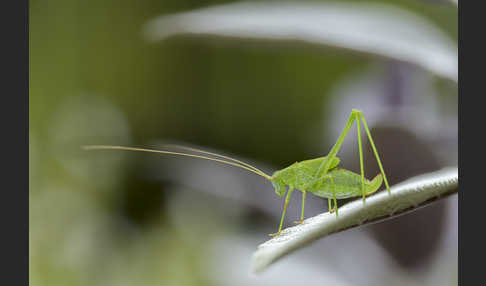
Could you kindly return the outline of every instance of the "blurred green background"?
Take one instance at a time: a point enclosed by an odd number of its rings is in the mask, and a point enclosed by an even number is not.
[[[454,198],[413,215],[422,225],[405,221],[378,228],[352,231],[318,242],[294,257],[290,256],[261,276],[252,276],[248,267],[252,251],[277,228],[282,203],[267,182],[244,172],[212,163],[125,152],[87,152],[80,149],[83,144],[108,144],[156,147],[159,142],[177,142],[237,156],[271,172],[297,161],[320,156],[329,151],[352,108],[362,108],[375,129],[377,145],[394,182],[448,165],[457,165],[457,87],[455,83],[406,64],[331,47],[316,49],[306,45],[183,36],[149,43],[143,36],[143,26],[155,17],[225,3],[230,1],[87,1],[31,0],[30,5],[30,68],[29,129],[30,167],[30,285],[287,285],[298,283],[321,285],[331,276],[335,285],[445,285],[457,285],[457,210]],[[436,26],[453,41],[457,42],[457,7],[447,1],[381,1],[413,12]],[[356,140],[349,138],[343,150],[343,165],[357,172]],[[308,216],[327,211],[327,202],[314,197],[309,203]],[[300,197],[295,195],[286,226],[298,217]],[[352,270],[360,267],[350,263],[356,260],[369,265],[366,273]],[[369,156],[368,178],[377,173]],[[424,124],[415,124],[418,117]]]

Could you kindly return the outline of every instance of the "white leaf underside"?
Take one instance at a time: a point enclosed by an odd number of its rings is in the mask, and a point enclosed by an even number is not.
[[[362,3],[345,4],[341,3],[263,2],[244,2],[232,4],[222,5],[158,17],[146,24],[144,32],[148,40],[162,40],[175,35],[197,35],[260,40],[281,40],[300,41],[316,45],[339,48],[411,63],[441,76],[457,82],[457,44],[434,25],[423,18],[405,10],[390,5]]]
[[[436,172],[429,173],[411,178],[399,184],[391,186],[391,196],[385,190],[368,197],[365,204],[360,200],[353,201],[339,208],[339,216],[327,212],[304,220],[303,224],[294,226],[283,230],[280,235],[260,245],[252,257],[252,271],[261,272],[284,256],[319,239],[336,232],[396,217],[415,210],[436,200],[458,192],[458,167],[449,167]]]

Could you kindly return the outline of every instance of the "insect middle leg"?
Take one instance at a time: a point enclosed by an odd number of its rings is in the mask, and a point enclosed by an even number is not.
[[[332,208],[331,203],[331,198],[328,198],[329,207],[328,208],[330,213],[333,213],[335,209],[336,211],[336,217],[338,214],[338,209],[336,195],[335,184],[333,178],[330,174],[328,174],[324,176],[315,180],[311,183],[311,185],[315,183],[319,180],[325,180],[329,179],[330,183],[331,181],[332,194],[332,198],[334,202],[334,208]]]
[[[338,207],[336,198],[335,187],[334,182],[332,182],[333,190],[333,196],[334,206],[336,213],[336,218],[338,215]],[[331,179],[332,181],[332,176]]]
[[[337,203],[335,189],[335,185],[332,176],[326,176],[330,179],[332,187],[332,192],[333,198],[332,198],[334,202],[334,208],[332,208],[331,202],[331,198],[328,198],[328,202],[329,206],[328,207],[329,213],[334,213],[332,212],[336,211],[336,217],[338,214],[338,208]]]
[[[304,213],[305,203],[306,195],[306,191],[302,191],[302,205],[301,216],[300,221],[293,222],[296,224],[302,224],[304,219]]]
[[[280,223],[279,227],[278,232],[273,234],[268,234],[273,237],[274,237],[279,235],[281,231],[283,224],[284,216],[285,218],[286,209],[290,200],[290,197],[293,190],[293,187],[289,187],[285,201],[284,206]]]

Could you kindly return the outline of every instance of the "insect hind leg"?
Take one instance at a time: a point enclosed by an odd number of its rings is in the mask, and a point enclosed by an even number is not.
[[[361,110],[358,114],[358,122],[360,118],[361,119],[369,140],[378,164],[380,171],[383,176],[383,180],[390,196],[391,194],[390,188],[383,168],[381,161],[374,143],[371,135],[366,121],[364,116]]]
[[[363,157],[362,144],[361,135],[360,120],[359,115],[362,111],[357,111],[359,112],[355,113],[357,130],[358,139],[359,155],[360,162],[361,182],[361,187],[363,203],[365,203],[366,194],[364,184],[365,186],[364,175]]]
[[[318,178],[326,175],[330,167],[332,161],[335,156],[336,158],[336,156],[340,149],[342,144],[346,137],[355,120],[357,119],[357,115],[360,111],[353,109],[344,128],[341,133],[335,144],[332,148],[327,156],[327,159],[322,161],[313,177]]]

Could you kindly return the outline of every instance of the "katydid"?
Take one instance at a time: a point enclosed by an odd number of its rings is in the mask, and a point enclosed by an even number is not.
[[[269,236],[278,236],[281,232],[286,211],[292,193],[294,189],[302,192],[302,205],[300,221],[295,223],[303,223],[306,193],[310,192],[319,197],[328,199],[330,213],[335,212],[338,217],[338,208],[336,200],[361,196],[364,204],[366,196],[377,191],[384,181],[389,194],[391,194],[387,179],[380,159],[365,119],[361,111],[353,109],[346,124],[337,141],[327,156],[298,162],[275,172],[270,176],[250,164],[222,155],[184,146],[172,145],[172,147],[207,155],[211,155],[218,158],[212,158],[207,156],[187,153],[131,147],[103,145],[97,145],[83,146],[87,150],[102,149],[127,150],[149,152],[190,157],[209,160],[242,168],[261,176],[270,181],[275,189],[276,194],[282,197],[286,194],[278,232]],[[355,120],[357,125],[360,165],[361,175],[338,167],[340,160],[336,155]],[[364,127],[378,164],[380,172],[374,179],[370,180],[364,178],[363,156],[361,136],[361,120]],[[331,204],[332,199],[334,203],[334,208]]]

